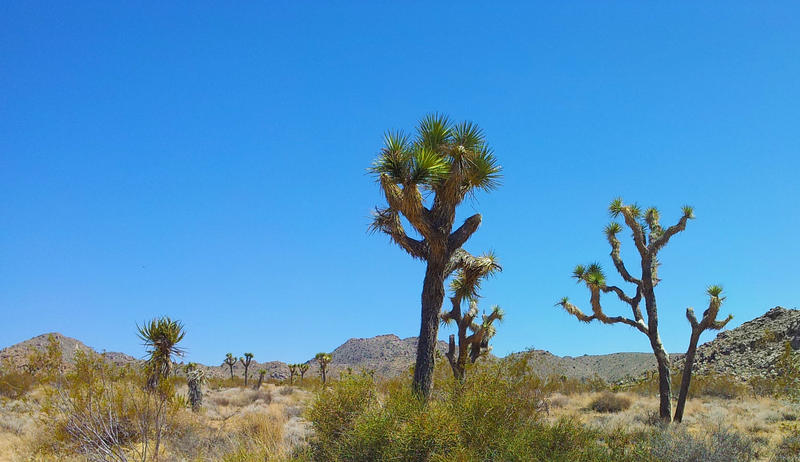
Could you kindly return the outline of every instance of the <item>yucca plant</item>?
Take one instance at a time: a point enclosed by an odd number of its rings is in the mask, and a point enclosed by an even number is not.
[[[138,336],[143,342],[147,350],[148,358],[146,362],[147,376],[147,387],[151,390],[157,389],[159,384],[170,376],[174,356],[183,356],[184,350],[176,345],[185,337],[182,323],[165,316],[137,326]]]
[[[489,341],[495,334],[494,322],[502,320],[503,312],[498,306],[494,306],[489,315],[482,314],[482,321],[478,323],[478,300],[481,281],[501,269],[493,254],[489,254],[474,259],[473,263],[467,267],[459,270],[457,275],[451,282],[452,295],[450,299],[452,306],[450,311],[444,312],[439,316],[445,324],[456,323],[458,344],[456,344],[456,334],[450,334],[448,350],[445,355],[450,363],[455,379],[460,382],[464,382],[467,362],[473,363],[480,357],[487,355],[490,351]],[[461,305],[465,300],[469,305],[469,309],[462,314]]]
[[[290,385],[292,385],[294,376],[296,375],[298,370],[299,364],[288,364],[288,366],[290,373]]]
[[[596,320],[606,324],[620,323],[629,325],[647,336],[657,361],[659,378],[660,407],[659,412],[661,419],[666,422],[671,421],[671,393],[670,358],[661,341],[658,329],[658,315],[655,288],[660,281],[658,277],[658,254],[673,236],[684,230],[689,219],[695,218],[692,207],[684,206],[678,223],[665,229],[661,226],[659,211],[654,207],[643,211],[635,204],[625,205],[620,197],[610,203],[609,210],[612,217],[622,217],[626,225],[632,232],[633,241],[640,257],[641,276],[637,278],[630,274],[620,255],[621,241],[616,237],[623,227],[614,221],[603,229],[611,248],[610,255],[617,271],[625,282],[635,285],[635,295],[628,296],[620,287],[606,284],[606,276],[601,266],[597,262],[587,266],[579,265],[574,269],[573,276],[577,281],[585,284],[591,293],[590,301],[593,313],[590,317],[586,315],[565,296],[558,304],[579,320],[587,323]],[[601,293],[612,293],[631,308],[632,318],[621,316],[610,317],[605,314],[601,305]],[[645,313],[642,312],[640,305],[643,298],[645,303]]]
[[[265,369],[260,369],[259,372],[259,377],[257,383],[254,387],[255,391],[260,389],[263,382],[264,377],[267,372]]]
[[[433,381],[434,359],[440,312],[445,294],[445,279],[474,257],[461,248],[481,224],[481,214],[470,216],[457,230],[453,230],[457,208],[467,196],[480,191],[490,191],[498,186],[501,169],[480,127],[470,122],[455,123],[444,115],[430,114],[420,121],[413,136],[398,132],[388,132],[385,136],[383,148],[370,170],[377,178],[388,207],[376,208],[370,229],[388,234],[392,241],[414,258],[425,261],[427,265],[422,291],[421,324],[414,370],[413,389],[425,398],[429,397]],[[403,226],[401,215],[411,224],[419,238],[409,236]]]
[[[326,384],[327,376],[327,369],[328,365],[332,360],[332,356],[328,353],[321,352],[315,355],[315,360],[319,363],[321,376],[322,376],[323,386]]]
[[[244,385],[246,388],[248,381],[248,370],[254,356],[253,353],[244,353],[244,357],[240,357],[239,360],[244,367]]]
[[[230,352],[226,354],[226,357],[224,361],[224,364],[228,365],[230,373],[230,377],[233,378],[234,376],[233,368],[237,362],[237,359]]]
[[[205,380],[205,372],[198,368],[196,363],[191,362],[184,367],[184,372],[186,373],[189,401],[193,412],[199,411],[202,405],[202,385]]]
[[[298,369],[300,373],[300,382],[302,383],[304,378],[304,374],[308,371],[309,367],[309,363],[301,363],[299,364],[298,365]]]
[[[690,324],[692,329],[689,346],[687,350],[682,378],[674,418],[674,422],[681,422],[683,417],[684,410],[690,384],[693,364],[696,352],[697,344],[702,333],[706,330],[722,330],[733,317],[731,314],[725,319],[720,321],[716,319],[721,305],[725,298],[721,296],[723,290],[721,286],[713,285],[707,288],[707,293],[710,298],[708,309],[704,311],[702,318],[699,323],[695,315],[693,308],[689,307],[686,311],[686,316]]]

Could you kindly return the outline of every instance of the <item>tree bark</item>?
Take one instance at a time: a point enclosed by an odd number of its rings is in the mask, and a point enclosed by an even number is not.
[[[657,360],[659,377],[660,412],[659,412],[661,419],[668,423],[671,421],[671,388],[670,365],[670,357],[661,344],[660,339],[656,338],[651,340],[652,347]]]
[[[430,396],[432,388],[434,365],[434,356],[437,340],[440,313],[445,293],[444,286],[445,263],[429,259],[426,271],[421,299],[421,323],[413,381],[412,387],[415,393],[427,400]]]
[[[693,330],[685,359],[684,369],[681,381],[681,385],[675,411],[674,421],[679,423],[682,422],[683,415],[691,379],[693,363],[695,357],[697,344],[700,336],[700,332],[694,329]]]

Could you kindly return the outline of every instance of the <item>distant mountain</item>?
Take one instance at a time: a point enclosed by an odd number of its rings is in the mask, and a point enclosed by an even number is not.
[[[761,316],[729,331],[723,331],[712,341],[698,347],[695,370],[701,372],[717,372],[736,375],[744,379],[757,375],[771,376],[776,358],[781,354],[784,342],[789,341],[796,350],[800,349],[800,311],[776,307]],[[575,378],[599,377],[611,383],[639,376],[656,367],[652,353],[624,353],[560,357],[544,350],[531,350],[514,354],[510,357],[527,356],[535,372],[540,375],[562,375]],[[402,339],[392,333],[369,338],[351,338],[334,350],[329,368],[331,376],[336,377],[349,368],[354,371],[373,370],[377,376],[391,377],[407,374],[415,360],[417,337]],[[44,334],[0,350],[0,363],[10,362],[19,368],[24,365],[32,349],[44,350],[48,336],[52,335],[60,342],[64,358],[71,364],[77,349],[92,349],[75,339],[54,333]],[[257,376],[260,369],[266,370],[266,378],[283,379],[290,375],[286,363],[275,361],[261,363],[254,361],[250,366],[251,376]],[[230,373],[228,366],[221,363],[216,365],[201,365],[208,375],[226,378]],[[105,352],[106,359],[117,364],[125,364],[139,360],[123,353]],[[307,362],[310,366],[306,376],[319,375],[318,363],[311,357]],[[683,354],[674,354],[673,362],[674,367],[681,367]],[[234,368],[234,375],[243,376],[244,367],[238,361]],[[439,340],[437,350],[443,354],[448,350],[446,343]]]
[[[719,333],[715,339],[698,347],[693,371],[701,373],[713,372],[734,375],[742,379],[748,379],[755,376],[769,377],[775,374],[774,366],[777,359],[783,351],[785,342],[789,342],[795,351],[800,350],[800,310],[783,308],[779,306],[768,310],[764,315],[744,323],[734,329]],[[682,367],[682,360],[678,360],[676,366]]]

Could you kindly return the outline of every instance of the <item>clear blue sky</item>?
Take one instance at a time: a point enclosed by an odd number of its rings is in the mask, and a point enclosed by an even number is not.
[[[496,250],[505,271],[485,285],[483,305],[500,304],[508,315],[494,342],[498,355],[534,346],[564,355],[650,350],[645,336],[625,326],[583,325],[552,305],[565,294],[587,309],[588,293],[569,278],[573,265],[597,260],[611,268],[602,228],[608,223],[607,204],[616,196],[661,208],[666,223],[676,220],[684,203],[695,205],[697,219],[663,251],[659,299],[663,337],[669,352],[685,351],[690,330],[683,314],[686,307],[706,308],[705,285],[724,284],[728,298],[722,312],[735,314],[735,326],[777,305],[798,306],[800,127],[800,9],[795,2],[587,2],[459,2],[432,4],[428,2],[169,2],[169,6],[130,2],[4,2],[0,7],[0,214],[0,347],[49,331],[59,331],[98,348],[142,355],[134,324],[164,313],[185,322],[189,360],[217,363],[228,352],[253,351],[257,360],[300,361],[351,338],[393,333],[403,337],[419,333],[419,295],[425,266],[367,229],[371,208],[381,202],[377,185],[366,173],[387,128],[409,128],[428,111],[441,111],[482,125],[505,171],[502,188],[463,205],[461,217],[480,211],[484,223],[466,247],[473,252]],[[622,304],[608,302],[608,313],[622,312]]]

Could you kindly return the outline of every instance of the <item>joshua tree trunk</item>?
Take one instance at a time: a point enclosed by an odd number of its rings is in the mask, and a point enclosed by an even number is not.
[[[261,388],[265,374],[264,373],[260,373],[259,376],[259,378],[256,385],[254,387],[255,390],[259,390]]]
[[[684,369],[681,381],[681,383],[674,419],[674,421],[680,423],[682,420],[686,401],[690,384],[693,364],[696,352],[697,343],[698,343],[701,332],[693,331],[690,338],[690,342],[685,359]]]
[[[234,377],[233,366],[235,365],[231,364],[227,364],[229,365],[230,373],[230,378],[232,379]]]
[[[444,286],[445,272],[444,264],[429,260],[426,272],[421,299],[422,303],[421,323],[413,381],[413,390],[420,395],[427,398],[431,394],[435,361],[434,356],[437,340],[439,321],[439,315],[443,303],[445,292]]]

